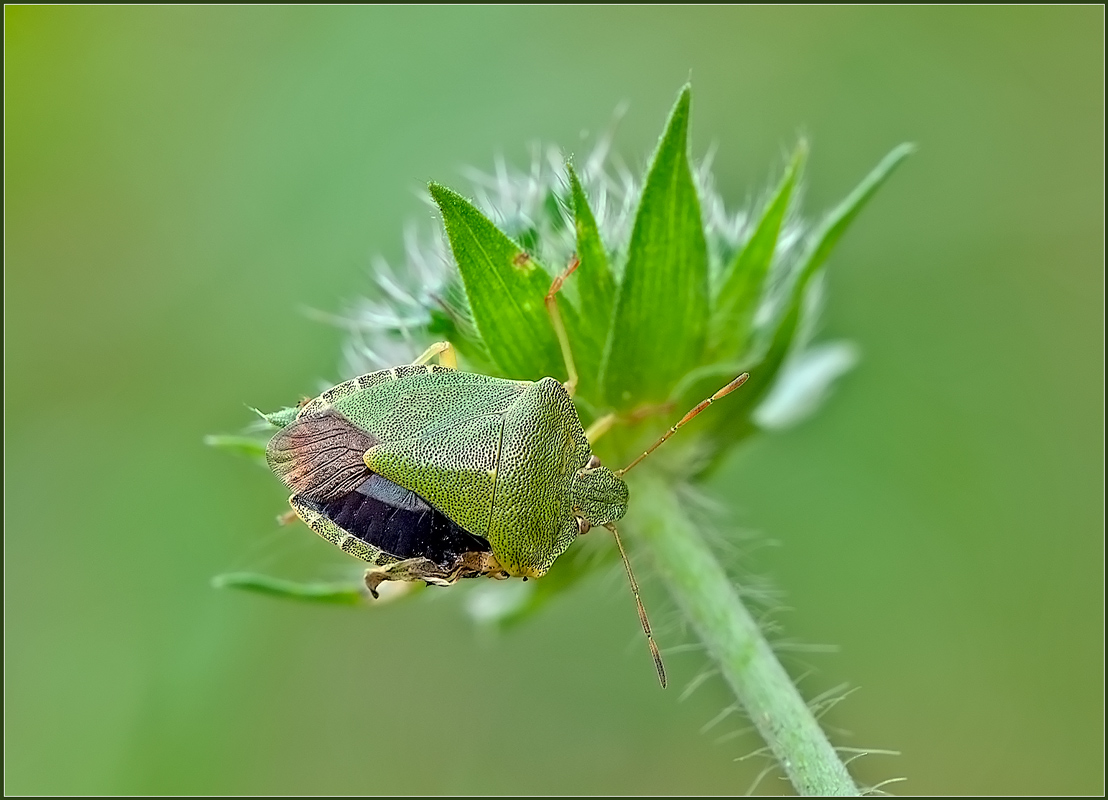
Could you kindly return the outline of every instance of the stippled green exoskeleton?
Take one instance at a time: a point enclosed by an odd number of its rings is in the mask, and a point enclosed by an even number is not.
[[[366,584],[375,597],[382,581],[419,581],[445,586],[471,576],[540,578],[579,535],[601,525],[615,534],[663,687],[666,676],[615,524],[626,512],[629,492],[622,476],[707,405],[743,383],[745,373],[693,409],[632,464],[620,471],[609,470],[594,456],[572,400],[576,372],[556,302],[556,292],[576,266],[576,260],[553,284],[545,300],[570,374],[566,384],[548,376],[536,382],[511,380],[458,371],[452,349],[446,342],[431,346],[415,363],[367,374],[332,388],[304,404],[267,445],[267,462],[291,491],[290,507],[312,530],[350,554],[374,565],[366,573]],[[589,430],[593,440],[616,421],[612,416],[599,419]],[[441,364],[426,363],[437,356]]]

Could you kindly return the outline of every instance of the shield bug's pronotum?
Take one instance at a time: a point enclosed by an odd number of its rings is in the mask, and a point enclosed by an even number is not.
[[[601,526],[613,533],[626,570],[662,686],[666,683],[664,669],[615,522],[624,515],[629,498],[623,476],[708,405],[744,383],[745,373],[693,408],[631,464],[617,471],[602,465],[589,445],[619,420],[613,415],[600,418],[585,432],[571,398],[578,377],[555,296],[577,265],[576,259],[553,282],[545,301],[566,364],[568,380],[518,381],[459,371],[449,343],[433,344],[415,363],[374,372],[335,386],[302,405],[267,445],[267,463],[292,492],[289,502],[296,515],[322,537],[371,565],[364,579],[373,596],[383,581],[417,581],[448,586],[463,578],[485,576],[497,579],[541,577],[580,534]]]

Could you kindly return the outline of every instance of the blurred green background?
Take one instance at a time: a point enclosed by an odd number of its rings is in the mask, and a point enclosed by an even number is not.
[[[782,545],[748,555],[741,568],[774,578],[792,610],[774,615],[795,641],[839,645],[837,654],[791,653],[785,660],[809,697],[845,681],[860,688],[828,716],[836,744],[903,751],[855,762],[862,783],[906,776],[896,790],[914,793],[1103,793],[1103,8],[107,8],[6,6],[5,420],[6,785],[7,793],[743,793],[762,767],[738,713],[702,731],[731,701],[717,680],[678,703],[682,688],[707,666],[702,653],[671,651],[672,690],[658,690],[620,574],[590,581],[521,628],[496,638],[476,630],[446,591],[379,609],[322,608],[209,588],[211,575],[245,567],[296,577],[336,577],[353,565],[302,527],[276,528],[285,493],[266,471],[201,445],[204,433],[236,430],[250,419],[245,404],[274,409],[339,376],[341,331],[308,319],[303,308],[335,311],[367,289],[371,256],[399,257],[406,223],[435,224],[418,191],[431,178],[467,190],[465,167],[491,168],[496,153],[523,167],[536,140],[583,151],[622,100],[630,102],[615,147],[636,170],[649,155],[679,85],[692,76],[694,155],[717,143],[716,177],[735,208],[761,195],[800,133],[813,141],[805,208],[812,217],[838,200],[896,143],[915,140],[921,148],[867,209],[833,256],[823,336],[857,341],[864,359],[815,419],[752,443],[713,482],[740,526]],[[646,563],[640,565],[663,648],[688,641]],[[789,791],[775,776],[760,791]]]

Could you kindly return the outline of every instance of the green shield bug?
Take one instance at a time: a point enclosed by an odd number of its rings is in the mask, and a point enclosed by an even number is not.
[[[448,586],[463,578],[485,576],[497,579],[541,577],[578,536],[601,526],[614,534],[663,688],[666,683],[665,671],[640,598],[638,587],[615,525],[627,510],[628,490],[622,477],[704,408],[744,383],[745,373],[696,406],[627,467],[613,472],[593,455],[590,444],[617,421],[614,415],[600,418],[585,432],[571,399],[577,376],[555,295],[578,264],[577,259],[553,282],[545,302],[567,366],[568,380],[518,381],[459,371],[449,343],[434,344],[412,364],[374,372],[342,383],[301,404],[269,442],[266,453],[270,467],[292,492],[289,502],[296,515],[320,536],[371,565],[364,580],[374,597],[383,581],[419,581]]]

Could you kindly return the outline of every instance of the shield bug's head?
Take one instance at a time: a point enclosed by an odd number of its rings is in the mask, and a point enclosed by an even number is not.
[[[592,527],[598,527],[622,518],[626,511],[628,499],[628,490],[624,481],[613,471],[601,465],[594,455],[585,467],[575,474],[571,487],[571,505],[581,517]]]

